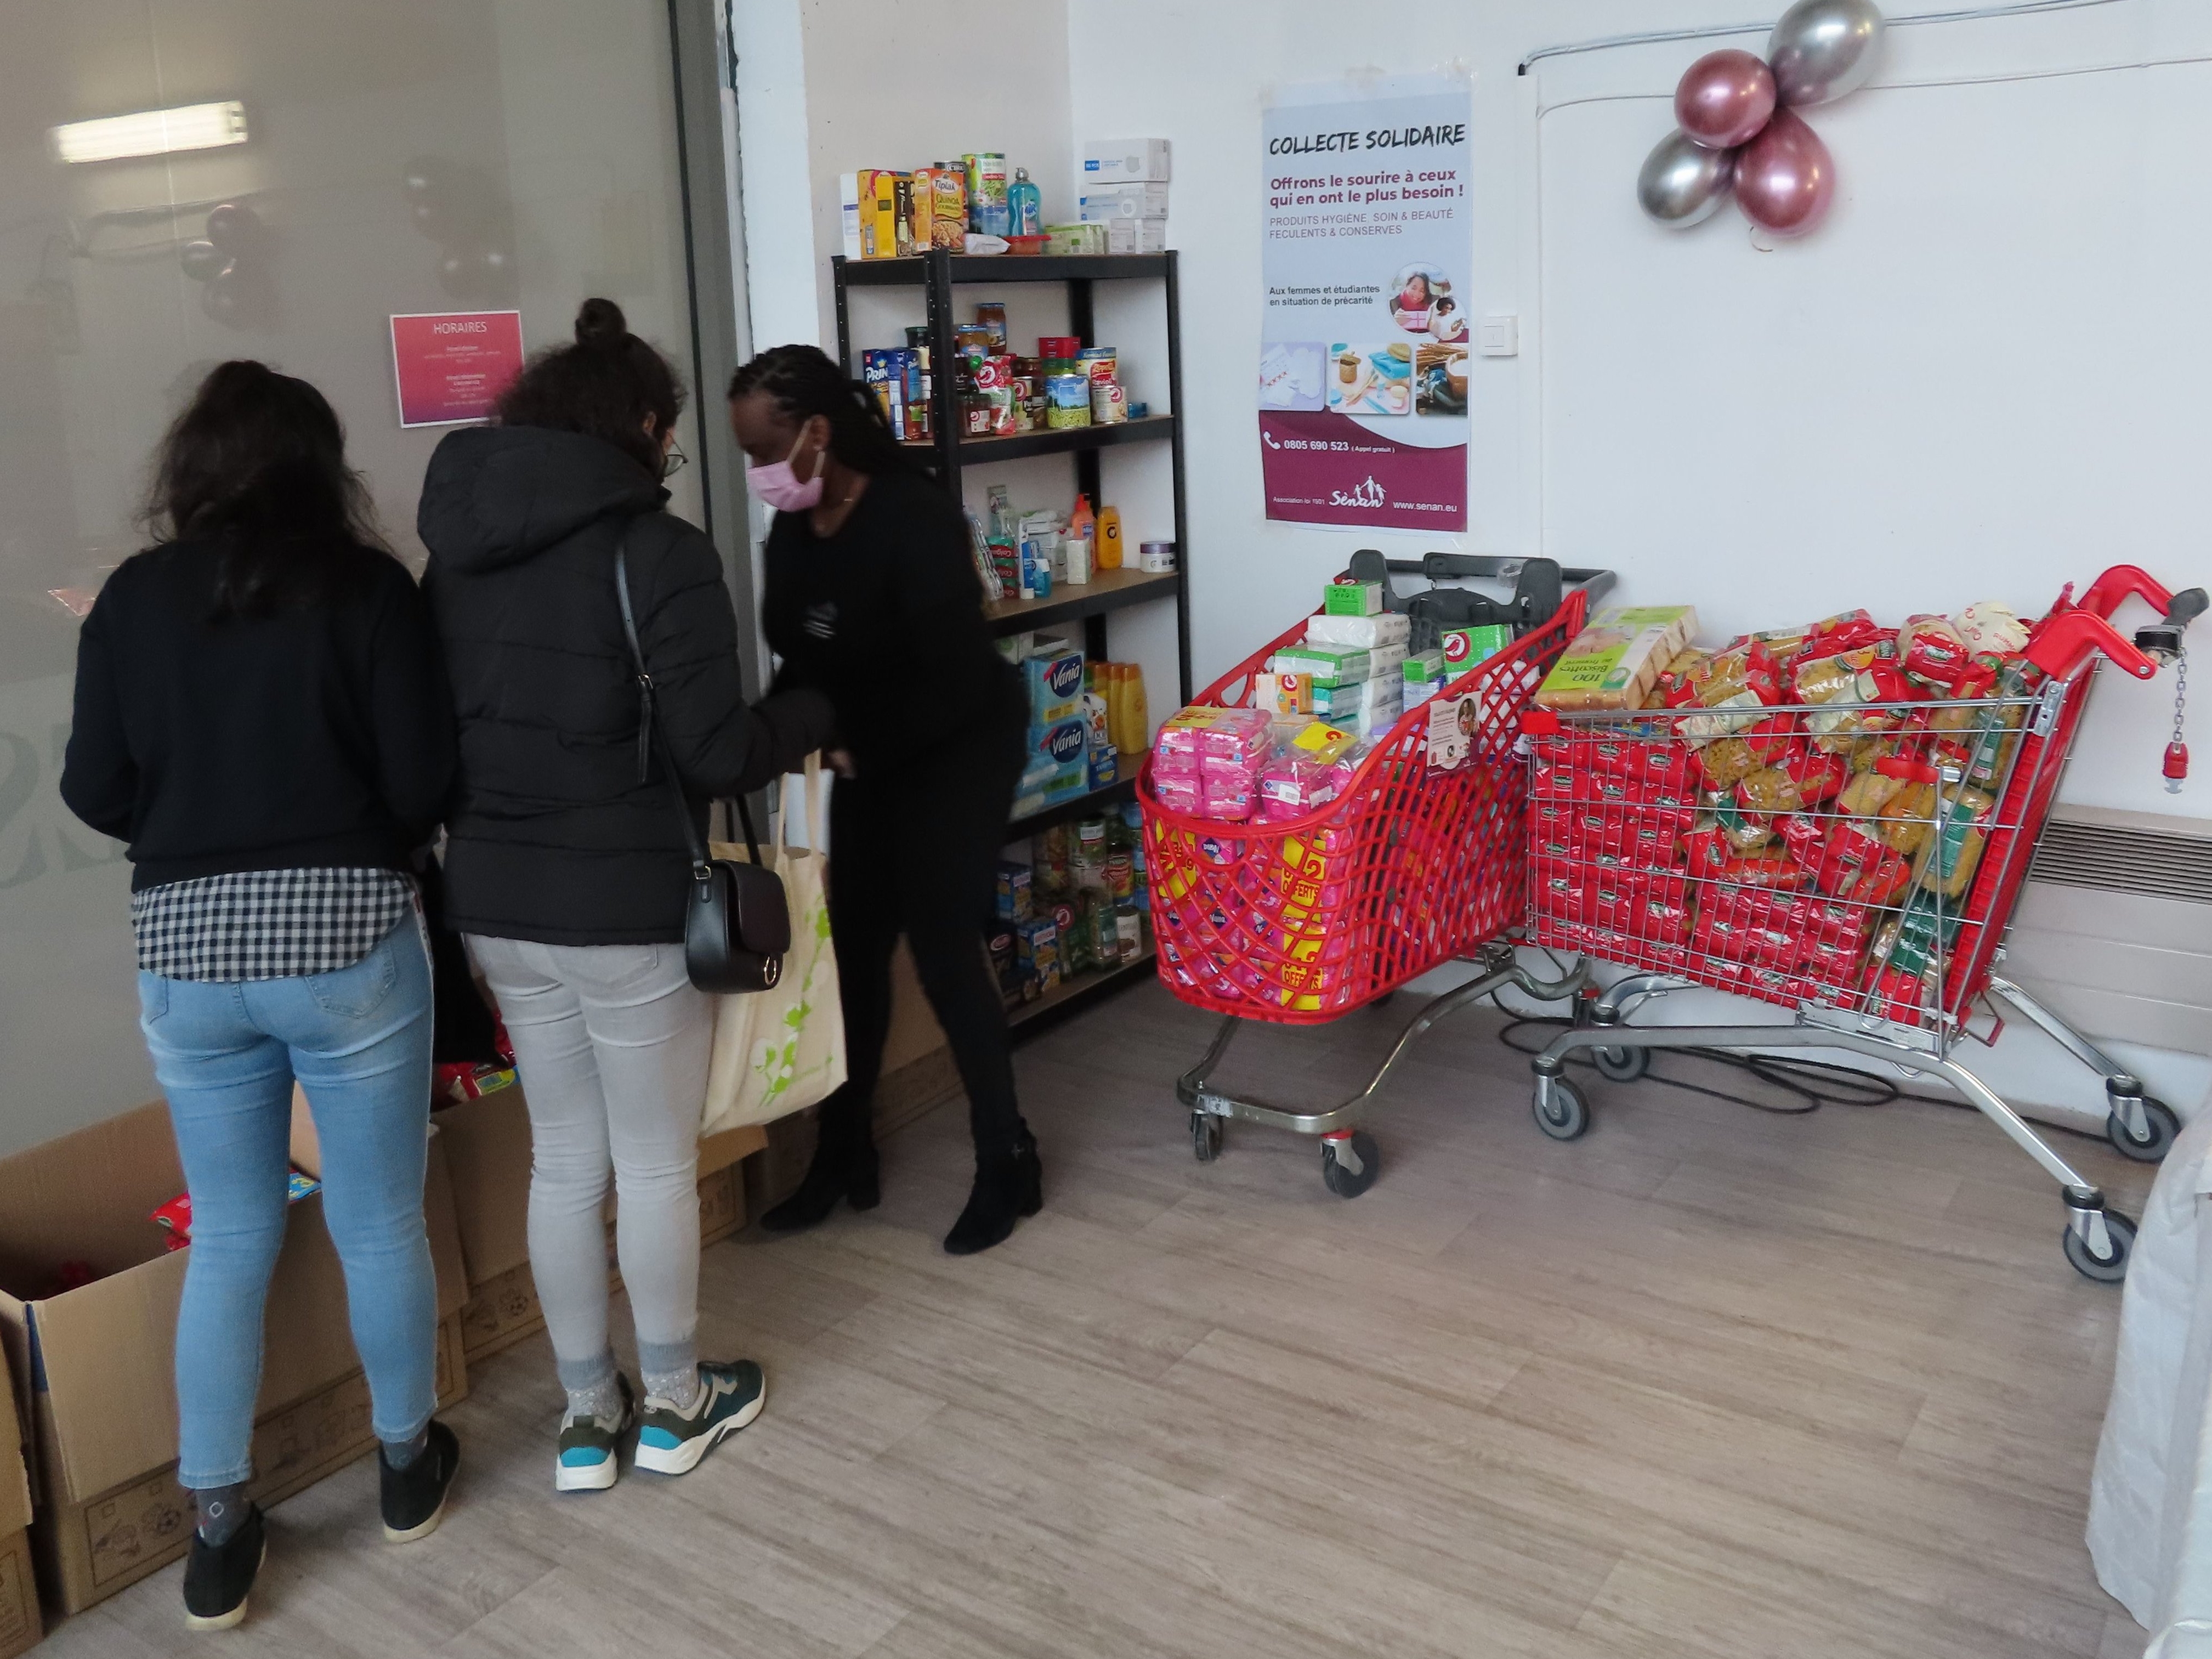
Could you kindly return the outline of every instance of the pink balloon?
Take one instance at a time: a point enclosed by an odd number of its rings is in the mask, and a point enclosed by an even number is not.
[[[1678,125],[1697,143],[1711,149],[1729,149],[1747,143],[1766,125],[1777,107],[1777,86],[1768,65],[1755,55],[1739,49],[1726,49],[1706,54],[1691,65],[1679,83],[1674,104]]]
[[[1739,155],[1735,189],[1741,209],[1753,223],[1778,236],[1799,236],[1811,230],[1823,219],[1832,203],[1835,184],[1833,162],[1826,146],[1814,130],[1790,109],[1783,107]]]

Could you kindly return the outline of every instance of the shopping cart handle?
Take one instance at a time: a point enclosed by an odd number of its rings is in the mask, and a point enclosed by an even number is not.
[[[2108,620],[2125,598],[2131,594],[2140,596],[2161,614],[2170,614],[2176,597],[2140,568],[2130,564],[2112,567],[2100,574],[2082,596],[2076,608]]]
[[[2114,629],[2101,613],[2086,606],[2053,615],[2038,625],[2025,652],[2026,658],[2056,680],[2068,678],[2093,652],[2100,652],[2134,678],[2148,680],[2154,677],[2158,664]]]

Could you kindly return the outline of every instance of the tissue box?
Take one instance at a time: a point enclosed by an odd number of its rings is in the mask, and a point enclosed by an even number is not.
[[[1085,222],[1110,222],[1115,219],[1139,220],[1167,218],[1169,211],[1169,186],[1165,181],[1126,183],[1086,187],[1079,199],[1079,218]]]
[[[1278,650],[1269,660],[1268,672],[1279,675],[1310,675],[1316,690],[1356,684],[1370,677],[1370,656],[1367,651],[1332,647],[1292,646]]]
[[[1107,139],[1086,140],[1079,161],[1079,175],[1083,190],[1087,192],[1096,185],[1145,181],[1168,182],[1171,176],[1171,145],[1166,138]]]
[[[1084,657],[1079,650],[1050,651],[1030,658],[1021,665],[1028,695],[1032,727],[1044,727],[1079,715],[1084,684]]]
[[[1310,645],[1370,649],[1381,646],[1407,646],[1410,637],[1410,619],[1403,613],[1387,611],[1358,615],[1320,614],[1309,619],[1304,640]]]
[[[1513,643],[1513,629],[1508,624],[1493,624],[1446,630],[1441,635],[1445,678],[1455,678]]]
[[[1386,609],[1381,584],[1340,580],[1331,583],[1324,592],[1324,613],[1332,616],[1368,616],[1380,613]]]

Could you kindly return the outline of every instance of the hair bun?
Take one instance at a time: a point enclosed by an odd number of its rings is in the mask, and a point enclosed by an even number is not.
[[[578,343],[618,343],[629,333],[625,314],[616,302],[601,296],[586,299],[580,308],[573,329]]]

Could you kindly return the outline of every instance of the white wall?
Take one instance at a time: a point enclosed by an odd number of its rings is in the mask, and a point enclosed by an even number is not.
[[[1325,0],[1230,0],[1200,9],[1162,0],[1070,0],[1076,134],[1161,134],[1176,143],[1171,243],[1182,252],[1196,650],[1200,679],[1242,655],[1357,545],[1536,553],[1620,569],[1626,596],[1705,605],[1718,630],[1780,625],[1861,603],[1889,616],[2002,596],[2027,610],[2121,558],[2142,562],[2184,585],[2206,579],[2187,465],[2204,336],[2184,287],[2203,265],[2205,221],[2169,198],[2212,131],[2212,101],[2187,70],[1943,89],[1882,83],[2024,76],[2196,54],[2210,17],[2191,0],[2135,0],[2039,17],[1893,29],[1879,84],[1815,116],[1837,152],[1843,199],[1819,236],[1771,255],[1754,252],[1735,214],[1684,234],[1646,228],[1632,204],[1635,167],[1670,123],[1666,100],[1682,66],[1716,42],[1683,42],[1518,64],[1539,47],[1620,33],[1741,21],[1745,9],[1710,0],[1440,0],[1413,29]],[[1263,520],[1251,386],[1259,341],[1260,107],[1280,82],[1457,67],[1474,76],[1474,312],[1520,314],[1523,355],[1474,363],[1470,532],[1460,538],[1292,528]],[[2145,690],[2106,675],[2067,798],[2101,805],[2172,812],[2156,775],[2171,679]],[[1790,446],[1833,462],[1791,469]],[[1170,50],[1129,53],[1129,40],[1172,41]]]
[[[1413,27],[1334,0],[1065,0],[1068,137],[1166,136],[1176,146],[1170,243],[1182,253],[1182,345],[1195,669],[1200,684],[1250,650],[1359,546],[1550,555],[1619,569],[1626,597],[1699,601],[1719,630],[1785,623],[1861,603],[1889,617],[1990,595],[2031,609],[2112,562],[2141,561],[2182,586],[2206,579],[2181,447],[2202,428],[2191,386],[2203,330],[2177,286],[2203,264],[2192,219],[2160,197],[2212,136],[2212,100],[2164,70],[2133,83],[2082,76],[2079,110],[2044,86],[1940,90],[1893,83],[2027,78],[2197,55],[2210,9],[2189,0],[2124,0],[2032,18],[1894,29],[1878,85],[1814,118],[1836,148],[1843,199],[1820,237],[1772,255],[1755,252],[1734,215],[1675,239],[1644,230],[1632,207],[1634,169],[1669,124],[1665,100],[1680,69],[1711,41],[1521,62],[1542,47],[1621,34],[1742,22],[1745,8],[1702,0],[1438,0]],[[1470,311],[1522,317],[1523,354],[1474,363],[1469,532],[1455,538],[1302,528],[1264,520],[1252,388],[1260,333],[1261,107],[1285,82],[1441,69],[1472,76],[1474,200]],[[2154,777],[2169,678],[2143,689],[2106,673],[2066,794],[2080,802],[2172,812]],[[905,118],[937,131],[945,110],[927,96],[830,115],[814,106],[837,82],[807,70],[819,254],[835,248],[831,175]],[[1856,484],[1806,512],[1801,483],[1739,456],[1744,433],[1844,434]],[[1765,337],[1721,341],[1732,384],[1723,434],[1669,405],[1698,349],[1740,300],[1755,307]],[[2096,1091],[2026,1036],[1987,1058],[1992,1080],[2018,1100],[2094,1109]],[[2090,167],[2059,169],[2070,187],[2035,195],[2021,161],[2061,161],[2052,131],[2105,120]],[[2130,1054],[2190,1109],[2204,1085],[2200,1059]],[[969,5],[900,6],[902,38],[957,36]],[[1996,191],[1981,220],[1947,210],[1946,191]],[[2027,279],[2057,272],[2082,302],[2062,310]],[[1601,234],[1541,239],[1570,205]],[[1940,274],[1943,302],[1932,320],[1916,290]],[[1937,370],[1944,424],[1931,423],[1925,375]],[[2040,123],[2015,146],[1991,122]],[[756,246],[753,273],[789,289],[797,270],[764,271]],[[1834,395],[1838,368],[1859,378],[1846,401]],[[1660,489],[1672,457],[1687,487]],[[975,145],[967,116],[942,128]],[[2203,781],[2179,804],[2202,815]],[[1050,50],[1024,27],[1024,51]]]

